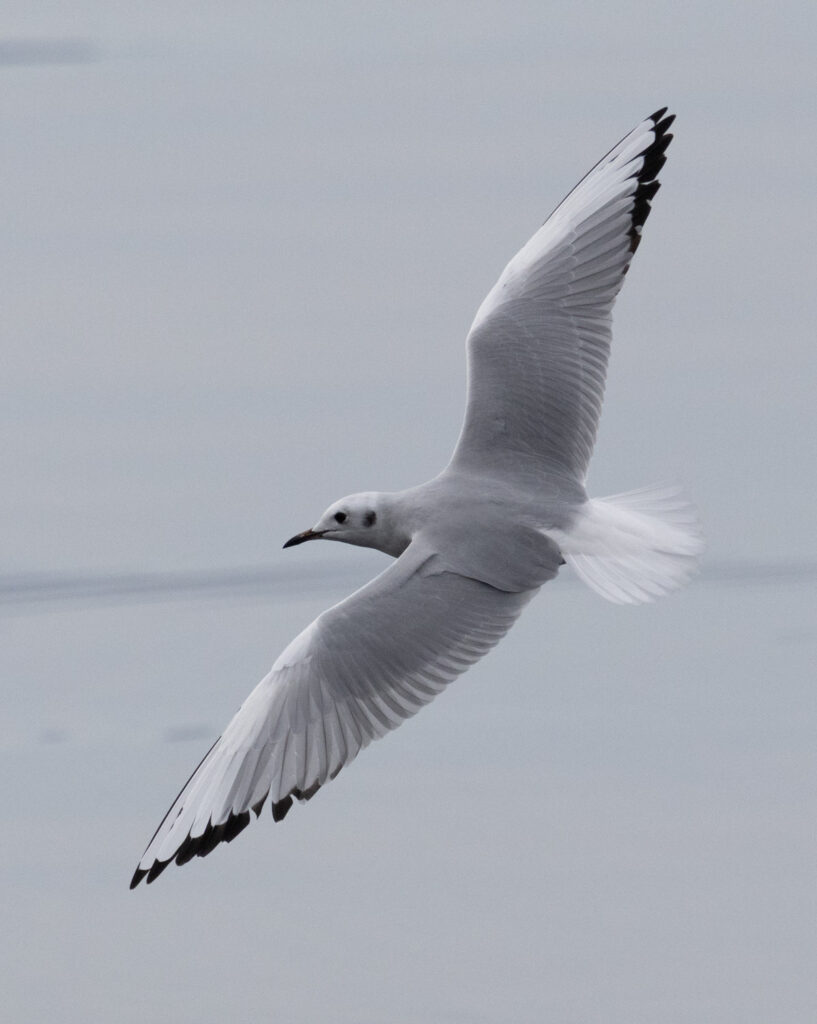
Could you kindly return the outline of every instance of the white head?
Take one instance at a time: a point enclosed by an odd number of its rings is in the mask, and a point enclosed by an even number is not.
[[[294,536],[283,545],[285,549],[310,540],[321,539],[334,540],[356,545],[375,548],[390,553],[395,553],[395,539],[385,495],[375,492],[366,492],[348,496],[332,504],[313,527]],[[408,538],[399,545],[398,555],[408,543]]]

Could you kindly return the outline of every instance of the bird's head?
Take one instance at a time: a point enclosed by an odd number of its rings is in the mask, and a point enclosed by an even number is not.
[[[348,496],[330,505],[314,526],[290,538],[282,547],[287,548],[312,540],[321,539],[334,540],[361,546],[383,549],[384,532],[382,519],[383,511],[381,497],[378,493],[367,492]]]

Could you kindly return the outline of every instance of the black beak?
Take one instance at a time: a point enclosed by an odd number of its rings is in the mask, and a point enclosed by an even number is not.
[[[284,549],[301,544],[310,540],[319,539],[323,536],[323,532],[316,532],[311,529],[307,529],[288,540],[283,546]]]

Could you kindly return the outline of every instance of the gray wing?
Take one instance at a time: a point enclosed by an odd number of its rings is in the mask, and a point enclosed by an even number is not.
[[[434,552],[416,540],[386,571],[350,597],[321,615],[286,648],[271,670],[244,703],[182,790],[146,849],[131,882],[132,889],[146,876],[149,883],[172,861],[181,864],[208,853],[221,842],[230,842],[251,821],[251,811],[258,815],[268,796],[276,821],[285,815],[295,798],[306,800],[355,758],[360,750],[418,711],[503,637],[536,590],[512,594],[448,570]]]
[[[667,132],[674,118],[661,109],[638,125],[587,174],[509,264],[479,309],[468,337],[468,398],[464,425],[452,461],[452,467],[506,475],[522,472],[556,471],[583,482],[593,449],[602,402],[611,338],[611,311],[636,248],[659,183],[655,178],[665,161],[665,151],[673,136]]]

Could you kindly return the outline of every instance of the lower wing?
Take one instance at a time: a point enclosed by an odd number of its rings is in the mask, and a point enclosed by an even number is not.
[[[504,636],[535,592],[509,593],[444,569],[438,557],[416,540],[385,572],[345,600],[322,614],[286,648],[262,682],[255,688],[183,788],[148,845],[132,878],[131,889],[146,877],[150,883],[174,860],[178,865],[211,852],[220,842],[231,842],[270,799],[274,820],[283,819],[294,799],[307,800],[369,744],[417,712]]]

